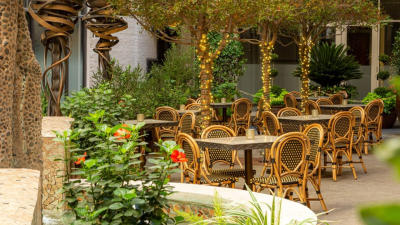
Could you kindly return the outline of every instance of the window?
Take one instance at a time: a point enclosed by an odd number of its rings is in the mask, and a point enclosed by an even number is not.
[[[381,6],[381,8],[385,14],[389,15],[390,19],[395,20],[399,20],[400,18],[400,1],[398,0],[380,0]]]
[[[370,65],[371,63],[370,57],[371,55],[371,41],[372,29],[369,27],[364,27],[352,26],[348,28],[348,38],[347,36],[349,50],[349,54],[353,55],[359,63],[359,64],[364,65]]]

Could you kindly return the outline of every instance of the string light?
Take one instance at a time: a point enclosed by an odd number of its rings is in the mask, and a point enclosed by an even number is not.
[[[262,97],[263,109],[269,112],[270,108],[270,100],[271,80],[271,76],[270,78],[272,67],[271,69],[272,54],[274,47],[274,43],[272,42],[263,42],[258,46],[260,46],[262,57],[262,74],[261,79],[262,77],[263,91]]]
[[[211,120],[211,116],[210,103],[214,102],[214,97],[211,91],[211,86],[213,82],[213,76],[212,72],[214,69],[214,60],[220,56],[221,52],[218,48],[214,53],[211,50],[208,38],[206,34],[202,34],[201,38],[196,50],[197,57],[200,63],[200,67],[201,69],[199,77],[200,78],[201,100],[202,115],[201,120],[201,128],[204,129],[206,128]],[[225,34],[218,44],[218,47],[224,45],[228,44],[230,40],[229,41],[230,34]],[[208,93],[208,96],[204,95],[205,92]]]
[[[310,65],[311,59],[310,57],[312,48],[314,45],[313,41],[304,37],[301,37],[301,40],[299,44],[299,51],[301,70],[301,80],[302,84],[301,89],[301,99],[302,99],[301,103],[301,107],[303,111],[305,110],[304,103],[308,101],[309,93],[309,89],[310,81],[308,76],[310,72]]]

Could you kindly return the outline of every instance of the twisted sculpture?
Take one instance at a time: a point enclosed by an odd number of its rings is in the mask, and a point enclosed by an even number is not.
[[[122,17],[118,17],[113,14],[113,10],[110,4],[105,0],[87,0],[86,4],[91,10],[84,16],[82,20],[86,22],[86,26],[96,37],[100,38],[95,47],[94,50],[99,56],[98,60],[99,68],[102,73],[103,79],[111,80],[112,76],[109,69],[110,63],[110,51],[119,41],[118,37],[112,36],[113,34],[124,30],[128,28],[128,24]]]
[[[41,36],[41,41],[45,48],[44,62],[46,67],[48,64],[48,54],[51,53],[51,65],[44,70],[42,77],[42,86],[45,92],[48,103],[48,116],[60,116],[62,115],[60,107],[61,99],[68,77],[68,60],[71,55],[69,44],[70,35],[73,33],[78,14],[82,7],[82,0],[32,0],[29,8],[29,12],[33,19],[46,29]]]

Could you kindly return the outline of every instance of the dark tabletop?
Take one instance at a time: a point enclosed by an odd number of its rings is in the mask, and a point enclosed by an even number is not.
[[[341,104],[336,104],[338,105],[320,105],[320,108],[323,109],[340,110],[347,110],[357,106],[364,108],[367,105],[361,104],[349,104],[345,105]]]
[[[329,115],[321,114],[317,116],[308,115],[296,116],[294,116],[278,117],[279,121],[283,121],[288,122],[286,121],[292,122],[290,121],[303,122],[314,122],[329,121],[333,116],[334,115]]]

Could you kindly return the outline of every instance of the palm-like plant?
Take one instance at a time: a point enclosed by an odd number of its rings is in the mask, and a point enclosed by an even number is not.
[[[348,48],[343,45],[339,45],[324,43],[312,48],[311,54],[310,73],[309,78],[323,87],[334,86],[334,85],[339,86],[341,82],[354,79],[359,79],[363,76],[360,70],[360,66],[356,60],[353,55],[347,55]],[[296,75],[300,74],[300,67],[293,73]]]

